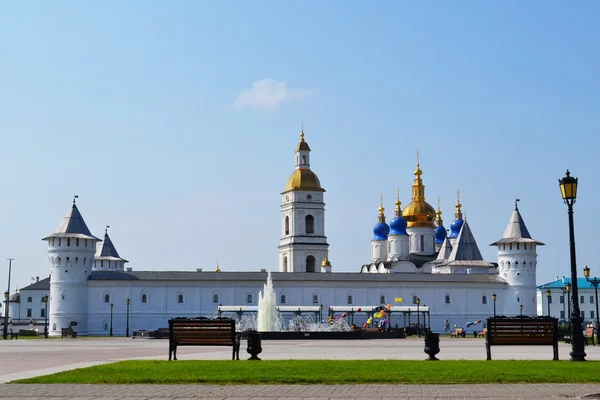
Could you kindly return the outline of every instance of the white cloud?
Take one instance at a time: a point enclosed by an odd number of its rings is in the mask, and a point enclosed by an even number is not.
[[[251,88],[240,92],[237,98],[233,103],[226,106],[226,110],[232,111],[240,110],[249,107],[255,110],[273,111],[282,104],[291,102],[295,100],[301,100],[309,97],[313,94],[310,90],[298,89],[289,89],[284,81],[278,81],[274,79],[265,78],[254,82]]]

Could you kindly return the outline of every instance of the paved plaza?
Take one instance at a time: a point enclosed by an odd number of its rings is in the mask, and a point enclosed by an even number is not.
[[[584,385],[580,384],[440,385],[183,385],[27,385],[1,384],[0,398],[39,399],[166,399],[202,398],[211,399],[389,399],[395,398],[448,399],[472,398],[483,399],[498,398],[520,399],[572,398],[592,393],[600,393],[600,384]],[[168,359],[168,340],[136,340],[121,338],[96,339],[78,338],[74,339],[27,340],[0,341],[0,382],[5,383],[15,379],[37,376],[76,368],[127,359]],[[390,359],[421,360],[425,358],[422,339],[413,338],[404,340],[334,340],[263,341],[262,359]],[[441,338],[439,359],[456,359],[485,360],[485,341],[481,339],[455,339]],[[551,346],[512,346],[492,348],[492,359],[523,359],[552,360]],[[183,347],[178,350],[178,359],[228,360],[232,350],[226,347]],[[600,360],[600,347],[587,346],[587,360]],[[571,346],[561,343],[559,349],[560,358],[566,360]],[[373,373],[385,375],[385,362],[380,370]],[[241,355],[246,355],[243,341]]]

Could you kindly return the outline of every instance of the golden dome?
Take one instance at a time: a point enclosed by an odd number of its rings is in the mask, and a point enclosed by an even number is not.
[[[319,191],[325,191],[320,185],[320,181],[315,173],[309,169],[296,169],[289,178],[286,184],[284,191],[296,190]]]
[[[415,177],[412,189],[412,201],[404,209],[402,213],[403,218],[407,221],[407,227],[429,227],[434,228],[433,222],[436,216],[436,211],[430,204],[425,201],[425,186],[423,185],[421,177],[422,173],[419,162],[417,165],[416,170],[414,172]]]
[[[433,222],[435,218],[436,214],[435,209],[431,205],[424,201],[413,201],[404,208],[402,215],[407,222],[407,227],[433,227]]]
[[[325,257],[325,258],[322,262],[322,267],[331,267],[331,264],[327,257]]]

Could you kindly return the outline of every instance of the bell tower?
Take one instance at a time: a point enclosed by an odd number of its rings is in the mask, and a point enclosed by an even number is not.
[[[281,218],[281,236],[279,248],[279,272],[320,272],[319,263],[328,257],[328,246],[324,224],[325,212],[324,191],[317,176],[310,168],[310,148],[304,137],[304,132],[302,128],[299,142],[295,150],[295,169],[289,178],[282,193]]]

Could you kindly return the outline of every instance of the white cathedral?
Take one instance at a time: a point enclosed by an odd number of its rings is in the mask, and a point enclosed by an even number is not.
[[[531,238],[516,204],[502,238],[490,245],[498,247],[498,261],[494,263],[483,260],[471,229],[462,215],[460,200],[456,205],[456,214],[449,234],[443,226],[439,204],[437,213],[425,200],[425,187],[421,178],[422,172],[417,161],[411,201],[402,211],[399,197],[396,202],[394,217],[388,225],[381,205],[371,244],[371,262],[362,266],[359,272],[332,272],[325,229],[324,190],[317,176],[310,168],[310,149],[303,132],[295,151],[295,170],[289,178],[282,193],[281,219],[282,223],[279,250],[279,272],[271,273],[280,306],[322,307],[325,314],[330,307],[349,308],[359,305],[377,306],[393,303],[395,298],[404,298],[403,306],[419,303],[429,308],[432,331],[442,331],[446,319],[461,327],[468,321],[488,318],[495,306],[498,315],[518,315],[521,311],[525,315],[536,315],[538,307],[536,300],[536,248],[543,243]],[[49,294],[49,335],[58,335],[74,321],[79,335],[108,335],[111,323],[115,335],[123,335],[126,330],[151,330],[166,326],[169,318],[185,316],[216,316],[218,306],[257,306],[259,292],[268,278],[266,270],[246,272],[206,271],[136,271],[125,267],[126,260],[120,256],[106,231],[102,240],[90,232],[74,200],[72,206],[54,233],[44,238],[51,267],[50,277],[23,288],[11,297],[9,311],[13,320],[32,318],[44,321],[45,311],[42,297]],[[361,324],[368,316],[356,314],[353,322]],[[392,318],[392,324],[402,325],[403,321]]]

